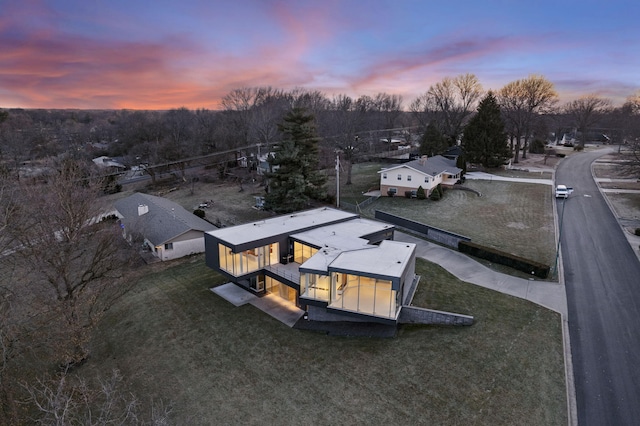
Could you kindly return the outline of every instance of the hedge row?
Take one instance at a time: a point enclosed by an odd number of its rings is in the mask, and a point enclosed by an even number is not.
[[[470,242],[461,240],[458,244],[458,250],[463,253],[467,254],[499,264],[508,266],[520,271],[526,272],[543,279],[548,277],[550,270],[550,266],[540,263],[532,261],[498,250]]]

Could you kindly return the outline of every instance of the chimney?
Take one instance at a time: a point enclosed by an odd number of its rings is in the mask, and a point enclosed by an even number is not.
[[[149,210],[147,205],[141,204],[138,207],[138,215],[141,216],[147,213],[148,213]]]
[[[428,156],[426,155],[422,155],[419,160],[419,164],[422,166],[424,166],[426,164]]]

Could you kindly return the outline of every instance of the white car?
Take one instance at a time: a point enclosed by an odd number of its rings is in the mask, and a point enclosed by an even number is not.
[[[565,185],[557,185],[555,192],[555,197],[558,198],[568,198],[569,194],[572,192],[572,188],[569,188]]]

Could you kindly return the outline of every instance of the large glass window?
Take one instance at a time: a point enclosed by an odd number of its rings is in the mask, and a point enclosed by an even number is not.
[[[318,250],[318,249],[308,246],[298,242],[294,242],[294,262],[301,264],[303,263],[315,254]]]
[[[396,291],[392,289],[392,281],[339,273],[332,274],[331,289],[332,299],[329,306],[335,308],[387,318],[395,318],[397,308]]]
[[[265,280],[266,290],[269,294],[274,294],[292,303],[297,303],[297,291],[294,289],[282,283],[277,280],[267,276]]]
[[[330,289],[330,277],[323,275],[307,273],[303,273],[300,280],[301,288],[301,296],[316,300],[329,301]]]
[[[221,269],[235,276],[241,276],[259,270],[272,263],[274,258],[273,251],[277,249],[277,245],[262,246],[239,253],[233,253],[231,249],[223,244],[219,244],[219,264]]]

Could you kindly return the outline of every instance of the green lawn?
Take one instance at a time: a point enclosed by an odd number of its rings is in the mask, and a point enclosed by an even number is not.
[[[436,265],[418,259],[416,272],[423,276],[413,304],[473,315],[477,322],[471,327],[412,326],[403,328],[396,339],[346,338],[290,329],[250,305],[235,307],[210,291],[210,287],[223,283],[222,277],[208,269],[200,255],[167,269],[145,275],[133,292],[110,310],[95,337],[91,359],[76,372],[85,376],[106,375],[113,368],[121,369],[131,390],[144,401],[161,399],[174,405],[177,424],[541,424],[567,424],[561,327],[559,315],[526,301],[461,282]]]

